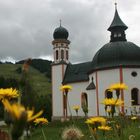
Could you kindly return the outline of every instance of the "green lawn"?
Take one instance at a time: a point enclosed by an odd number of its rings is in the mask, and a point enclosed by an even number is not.
[[[128,140],[129,135],[135,135],[135,140],[139,140],[140,138],[140,123],[139,121],[128,125],[127,127],[123,129],[123,137],[120,139],[118,139],[118,137],[112,131],[106,132],[105,136],[103,136],[103,132],[98,132],[98,140]],[[47,140],[62,140],[61,135],[61,134],[65,127],[70,126],[73,124],[71,121],[62,123],[58,121],[54,121],[56,122],[52,122],[47,125],[43,127],[42,127],[45,133]],[[74,125],[81,129],[84,134],[83,140],[93,140],[90,134],[87,125],[83,122],[86,120],[77,120],[79,121],[74,121]],[[27,140],[44,140],[41,132],[41,128],[35,128],[32,133],[32,137],[24,139]],[[106,136],[108,137],[105,137]]]

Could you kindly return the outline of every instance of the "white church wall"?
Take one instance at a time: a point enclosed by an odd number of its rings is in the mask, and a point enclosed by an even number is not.
[[[124,107],[128,110],[128,114],[132,113],[130,112],[130,108],[126,108],[131,106],[131,99],[132,101],[131,96],[131,90],[134,88],[138,88],[140,92],[140,69],[138,68],[123,68],[123,79],[124,83],[128,86],[128,90],[124,90],[124,98],[125,102],[124,103],[126,107]],[[135,77],[130,74],[133,72],[137,72],[137,76],[135,76]],[[139,97],[139,102],[140,100],[140,96]],[[140,95],[140,93],[138,94]],[[139,103],[140,105],[140,102]]]
[[[104,106],[105,105],[101,104],[102,101],[105,97],[105,90],[112,84],[120,82],[120,73],[119,69],[109,69],[111,70],[106,70],[98,71],[97,74],[98,90],[99,108],[99,115],[105,115],[105,111]],[[114,94],[113,92],[113,97],[116,98],[115,92]]]
[[[97,116],[97,106],[96,95],[96,91],[94,90],[89,90],[88,93],[88,100],[89,104],[88,107],[89,111],[88,115],[89,117],[92,116]]]
[[[97,116],[97,104],[96,93],[96,89],[93,90],[88,90],[89,93],[87,94],[91,95],[89,97],[89,116]],[[89,83],[88,83],[89,85],[92,81],[92,77],[93,79],[93,81],[96,87],[96,82],[95,73],[91,73],[89,76]]]
[[[62,85],[63,71],[65,71],[66,67],[65,65],[61,66],[63,65],[53,65],[52,68],[52,98],[53,106],[52,110],[53,116],[58,116],[56,117],[61,116],[63,116],[63,99],[62,92],[60,90],[60,86]],[[63,69],[65,70],[62,70]]]
[[[79,116],[83,116],[84,114],[81,108],[81,94],[82,92],[86,92],[86,87],[88,82],[78,82],[80,83],[76,83],[68,84],[72,86],[72,90],[69,92],[68,97],[69,103],[72,113],[73,116],[76,116],[76,114],[74,110],[71,108],[75,105],[79,105],[80,107],[79,113],[78,111]],[[68,111],[69,116],[70,114],[70,112]]]
[[[75,105],[79,105],[80,107],[80,109],[78,113],[79,116],[84,116],[84,112],[82,111],[81,104],[81,94],[83,93],[87,93],[88,101],[88,107],[89,111],[88,115],[91,116],[93,116],[94,115],[96,111],[94,110],[95,102],[96,102],[95,99],[95,95],[94,91],[92,92],[86,90],[87,85],[88,87],[89,82],[78,82],[80,83],[75,83],[69,84],[72,86],[72,90],[69,92],[68,97],[69,103],[72,113],[73,116],[76,116],[76,114],[74,110],[71,108]],[[68,115],[70,115],[70,113],[68,110]]]

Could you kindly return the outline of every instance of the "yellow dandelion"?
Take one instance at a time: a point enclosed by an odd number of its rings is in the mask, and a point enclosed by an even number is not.
[[[137,118],[138,117],[135,116],[131,117],[131,120],[136,120]]]
[[[112,128],[108,126],[98,126],[98,128],[99,130],[108,131],[112,130]]]
[[[106,98],[100,103],[106,105],[111,105],[120,106],[124,104],[124,103],[121,99],[117,99],[111,98],[110,99]]]
[[[71,89],[72,91],[72,86],[68,85],[62,85],[60,88],[60,90],[66,93],[70,91]]]
[[[85,123],[90,124],[100,123],[105,125],[106,123],[106,119],[102,117],[98,116],[100,117],[94,117],[87,119]]]
[[[80,107],[79,105],[75,105],[74,107],[73,105],[73,109],[76,111],[77,111],[81,108]]]
[[[34,110],[29,110],[25,111],[27,112],[27,120],[28,122],[33,121],[37,118],[42,115],[43,111],[42,110],[35,114],[34,115]]]
[[[106,112],[111,113],[111,109],[107,109]]]
[[[23,113],[26,113],[24,106],[21,105],[16,103],[14,104],[10,104],[8,100],[4,99],[3,101],[2,99],[2,102],[7,112],[9,112],[13,119],[18,119],[16,120],[20,119]]]
[[[26,114],[27,120],[27,121],[31,121],[39,117],[43,112],[44,111],[41,111],[34,115],[34,110],[26,110],[24,106],[21,105],[16,103],[12,104],[10,104],[8,100],[4,99],[3,101],[2,99],[2,102],[4,106],[7,111],[7,113],[8,111],[14,120],[18,120],[23,116],[21,115]]]
[[[48,120],[45,118],[36,118],[34,121],[34,122],[36,125],[39,124],[48,124]]]
[[[109,89],[116,90],[121,89],[119,90],[128,89],[128,86],[124,83],[114,83],[116,84],[112,84],[109,88]]]
[[[11,88],[7,88],[5,89],[1,88],[0,91],[0,99],[7,99],[16,98],[20,95],[19,94],[18,95],[19,91],[15,89]]]
[[[93,124],[93,121],[90,119],[88,119],[84,122],[87,124]]]

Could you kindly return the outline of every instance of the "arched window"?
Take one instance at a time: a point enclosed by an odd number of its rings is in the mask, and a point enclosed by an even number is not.
[[[63,61],[64,57],[64,50],[61,50],[61,58]]]
[[[107,99],[113,98],[113,94],[112,91],[111,91],[107,89],[105,92],[105,98],[109,98]]]
[[[69,55],[67,50],[66,52],[66,59],[68,60]]]
[[[117,33],[114,33],[114,37],[116,38],[117,37]]]
[[[118,37],[121,37],[121,33],[118,33]]]
[[[58,50],[56,50],[56,60],[58,60]]]
[[[132,105],[138,105],[140,103],[138,102],[139,96],[139,90],[137,88],[133,88],[131,91],[131,99]]]
[[[87,93],[82,93],[81,96],[81,107],[83,108],[87,108],[88,110],[88,98]]]

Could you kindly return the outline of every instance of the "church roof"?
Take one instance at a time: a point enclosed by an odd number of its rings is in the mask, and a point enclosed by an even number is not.
[[[118,13],[117,8],[115,11],[115,14],[112,22],[109,28],[107,29],[110,31],[112,31],[114,29],[120,27],[118,28],[123,28],[125,30],[128,28],[121,19]]]
[[[116,42],[111,42],[106,44],[100,49],[98,51],[95,55],[92,61],[92,69],[97,70],[95,69],[100,69],[116,67],[121,66],[127,67],[128,66],[139,66],[140,68],[140,47],[131,42],[123,41],[120,41]]]
[[[88,73],[90,71],[91,67],[91,62],[84,62],[86,63],[74,64],[69,64],[66,69],[65,75],[62,84],[63,82],[63,84],[76,82],[87,81],[89,80]]]
[[[69,34],[66,28],[65,28],[61,26],[57,28],[56,28],[53,34],[54,39],[67,39],[69,35]]]
[[[88,62],[77,64],[73,64],[75,65],[69,64],[67,67],[65,75],[63,80],[63,84],[75,82],[86,81],[90,80],[89,79],[88,74],[91,72],[98,70],[106,69],[111,68],[116,68],[121,66],[124,67],[140,67],[140,47],[131,42],[128,42],[126,39],[125,34],[125,30],[128,28],[123,22],[119,16],[117,9],[116,7],[114,18],[108,30],[111,31],[111,41],[103,46],[103,47],[99,49],[93,58],[94,59],[90,62]],[[90,84],[87,88],[87,89],[91,89],[91,86],[93,89],[93,84]]]

